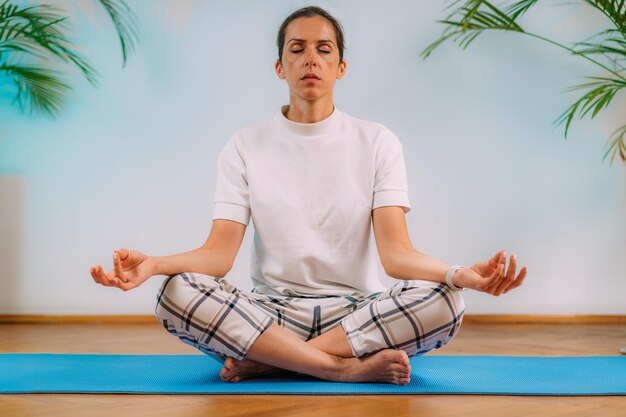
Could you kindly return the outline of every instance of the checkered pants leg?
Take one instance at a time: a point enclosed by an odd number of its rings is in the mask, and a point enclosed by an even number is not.
[[[437,349],[449,343],[458,333],[465,310],[464,300],[458,291],[451,290],[447,285],[423,280],[400,280],[383,292],[375,299],[344,318],[341,323],[356,357],[374,353],[383,349],[389,348],[405,350],[409,356],[422,355],[433,349]]]
[[[420,355],[449,343],[459,331],[465,307],[463,299],[459,293],[451,290],[444,284],[421,280],[399,280],[384,292],[349,296],[314,296],[308,297],[280,296],[241,291],[227,280],[196,273],[182,273],[170,276],[163,282],[157,296],[156,316],[166,329],[184,342],[221,361],[230,356],[243,361],[257,337],[274,322],[306,341],[341,325],[346,335],[354,356],[359,357],[388,348],[405,350],[409,356]]]
[[[272,319],[242,296],[240,291],[227,281],[201,274],[181,273],[167,277],[162,284],[157,297],[156,316],[165,328],[184,342],[221,361],[229,355],[243,361],[248,350],[259,335],[272,324]]]

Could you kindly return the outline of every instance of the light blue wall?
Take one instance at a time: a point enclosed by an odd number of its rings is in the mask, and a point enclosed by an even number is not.
[[[0,109],[0,164],[4,237],[0,236],[4,267],[0,267],[0,313],[49,314],[152,314],[161,275],[130,292],[95,285],[89,274],[90,265],[100,263],[109,271],[113,249],[127,247],[160,257],[200,247],[210,231],[217,154],[234,130],[272,116],[288,99],[287,85],[274,72],[276,30],[292,10],[312,3],[301,1],[192,1],[138,0],[129,2],[139,17],[141,45],[124,70],[114,31],[100,10],[92,18],[77,7],[84,2],[58,2],[72,6],[82,49],[103,76],[98,90],[78,78],[65,112],[56,120],[22,116],[3,92]],[[431,1],[327,1],[316,3],[336,15],[346,30],[347,75],[335,85],[335,105],[353,116],[381,122],[394,131],[403,143],[413,210],[406,216],[413,244],[419,250],[445,262],[470,265],[488,258],[504,248],[530,270],[524,286],[500,297],[472,291],[464,292],[468,313],[573,314],[626,314],[626,172],[623,166],[601,161],[608,134],[626,112],[625,96],[617,96],[612,118],[575,123],[566,142],[561,127],[553,130],[551,123],[576,97],[562,90],[597,72],[592,66],[538,40],[507,33],[482,34],[465,52],[453,44],[444,45],[425,61],[418,54],[441,33],[444,2]],[[537,9],[524,18],[529,28],[565,41],[579,40],[578,29],[592,30],[601,21],[584,7],[568,15],[565,6]],[[249,290],[248,265],[253,230],[248,230],[234,268],[226,277],[242,289]],[[10,173],[20,176],[24,186],[10,185]],[[6,204],[16,192],[20,201]],[[382,275],[385,286],[395,281]]]

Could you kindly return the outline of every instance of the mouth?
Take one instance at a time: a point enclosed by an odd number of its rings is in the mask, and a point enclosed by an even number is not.
[[[301,79],[304,80],[320,80],[320,78],[315,75],[311,74],[312,75],[307,74]]]

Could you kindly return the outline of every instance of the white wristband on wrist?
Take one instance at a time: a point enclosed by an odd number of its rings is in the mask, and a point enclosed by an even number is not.
[[[467,289],[455,286],[452,281],[454,274],[457,270],[466,268],[465,266],[461,265],[454,265],[450,267],[446,273],[445,280],[446,284],[452,289],[456,291],[463,291]]]

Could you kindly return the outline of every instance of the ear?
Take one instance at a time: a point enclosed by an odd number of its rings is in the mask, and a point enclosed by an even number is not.
[[[280,79],[285,79],[285,78],[282,67],[279,60],[277,59],[275,62],[275,70],[277,74]]]
[[[338,67],[337,75],[337,79],[339,79],[343,78],[344,75],[346,70],[347,63],[345,59],[343,59],[341,63]]]

